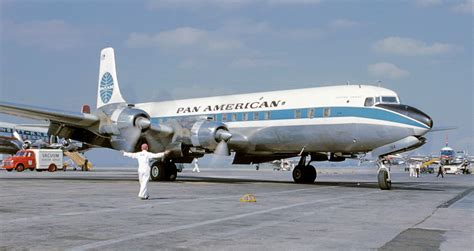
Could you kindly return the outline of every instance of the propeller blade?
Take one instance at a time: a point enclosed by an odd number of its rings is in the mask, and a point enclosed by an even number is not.
[[[15,139],[21,142],[21,144],[24,144],[25,143],[23,139],[21,137],[16,130],[13,130],[13,135]]]
[[[230,151],[228,145],[226,141],[223,140],[219,142],[214,152],[215,154],[223,156],[230,156]]]
[[[140,139],[142,132],[150,128],[152,122],[148,118],[142,117],[138,117],[134,122],[133,126],[119,128],[120,135],[115,136],[111,142],[114,148],[131,152],[135,150],[137,144]]]
[[[121,132],[122,136],[126,141],[127,142],[129,151],[133,151],[140,138],[142,132],[140,128],[136,127],[132,127],[126,129]]]
[[[214,151],[215,154],[223,156],[230,156],[230,150],[228,146],[227,142],[232,136],[232,134],[226,130],[222,129],[221,129],[217,131],[215,135],[216,141],[218,141],[219,142],[215,150]]]
[[[120,135],[116,135],[112,136],[111,143],[114,149],[127,151],[128,152],[133,152],[135,149],[137,143],[140,138],[141,134],[141,129],[136,127],[129,127],[127,128],[122,128],[120,131]]]
[[[144,134],[146,140],[151,150],[160,148],[161,144],[157,138],[155,136],[155,132],[151,129],[149,130],[147,130]]]

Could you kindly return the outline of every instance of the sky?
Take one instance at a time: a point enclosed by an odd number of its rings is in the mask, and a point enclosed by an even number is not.
[[[130,103],[154,101],[344,84],[375,84],[394,90],[400,95],[402,103],[416,107],[433,117],[435,126],[457,126],[456,130],[432,133],[428,137],[428,143],[416,151],[423,154],[437,153],[448,137],[450,146],[457,150],[464,150],[474,153],[473,24],[473,0],[356,1],[352,0],[206,0],[92,1],[66,0],[24,1],[0,0],[1,25],[0,30],[0,100],[78,112],[85,103],[95,107],[98,76],[99,53],[102,48],[110,46],[115,48],[118,76],[123,96]],[[22,119],[0,114],[0,121],[24,123]],[[107,152],[108,157],[118,153]]]

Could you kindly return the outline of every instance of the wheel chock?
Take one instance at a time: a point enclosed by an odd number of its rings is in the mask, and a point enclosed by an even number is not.
[[[240,202],[257,202],[256,197],[254,195],[250,194],[246,194],[240,198]]]

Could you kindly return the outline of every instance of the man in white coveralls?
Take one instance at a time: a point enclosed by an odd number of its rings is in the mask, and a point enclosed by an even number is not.
[[[198,173],[200,172],[198,163],[198,159],[196,158],[194,158],[194,167],[192,171],[193,172],[198,172]]]
[[[138,174],[140,186],[140,190],[138,196],[140,199],[145,200],[149,199],[148,191],[147,190],[147,186],[150,176],[150,159],[164,158],[168,153],[167,151],[160,153],[154,153],[148,152],[148,144],[141,144],[141,152],[134,153],[124,152],[124,156],[133,158],[138,160]]]

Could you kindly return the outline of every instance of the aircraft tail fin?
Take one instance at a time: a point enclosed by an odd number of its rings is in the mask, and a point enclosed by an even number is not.
[[[110,104],[119,103],[126,103],[122,96],[120,90],[116,72],[115,60],[114,49],[110,47],[101,50],[100,61],[100,68],[98,84],[97,104],[97,108]]]

